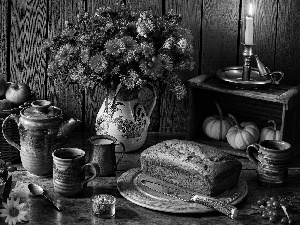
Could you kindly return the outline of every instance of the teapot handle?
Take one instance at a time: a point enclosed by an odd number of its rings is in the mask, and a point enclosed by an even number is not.
[[[154,96],[147,116],[150,120],[150,118],[151,116],[153,111],[156,104],[157,98],[157,94],[153,86],[149,84],[146,86],[148,86],[151,91],[152,91]]]
[[[7,123],[11,120],[15,121],[18,125],[19,123],[19,116],[15,114],[10,114],[9,116],[5,118],[2,124],[2,130],[3,136],[8,143],[19,150],[19,151],[21,150],[21,146],[13,141],[12,140],[9,135],[6,134],[7,128]]]

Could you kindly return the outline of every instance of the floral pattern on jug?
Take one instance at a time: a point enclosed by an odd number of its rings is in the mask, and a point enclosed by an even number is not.
[[[150,118],[147,114],[143,106],[140,104],[138,99],[135,99],[127,101],[122,101],[118,100],[113,103],[113,98],[109,98],[104,101],[100,109],[96,118],[95,126],[97,135],[110,135],[117,138],[118,142],[123,142],[125,146],[126,152],[133,151],[139,149],[144,143],[146,139],[148,127],[150,123]],[[120,152],[122,149],[118,146],[116,146],[116,152]]]

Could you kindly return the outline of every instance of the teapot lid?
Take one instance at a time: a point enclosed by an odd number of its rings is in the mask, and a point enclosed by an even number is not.
[[[62,116],[62,111],[58,107],[52,106],[50,105],[53,104],[49,101],[45,100],[36,100],[31,103],[31,107],[26,108],[21,111],[21,115],[31,119],[41,120],[52,119],[56,117]]]

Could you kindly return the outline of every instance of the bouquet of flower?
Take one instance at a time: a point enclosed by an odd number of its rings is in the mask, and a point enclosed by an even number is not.
[[[48,68],[48,76],[62,82],[76,82],[83,88],[99,84],[112,89],[120,85],[129,89],[141,87],[146,84],[150,84],[154,85],[162,82],[166,84],[170,84],[172,90],[176,95],[178,99],[182,99],[186,92],[185,86],[183,85],[177,72],[183,70],[192,70],[194,66],[193,56],[192,35],[189,29],[181,27],[182,18],[171,11],[164,16],[155,16],[152,11],[132,12],[126,6],[122,5],[118,11],[113,11],[109,8],[101,7],[92,15],[85,12],[80,12],[77,16],[77,21],[73,24],[66,22],[66,26],[61,34],[46,42],[44,46],[45,50],[49,53],[50,60]]]

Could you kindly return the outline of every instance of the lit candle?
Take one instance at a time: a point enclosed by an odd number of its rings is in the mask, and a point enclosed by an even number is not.
[[[246,23],[245,30],[245,44],[248,45],[252,45],[253,43],[253,8],[252,4],[250,4],[249,9],[249,13],[250,14],[246,15],[246,21],[245,25]]]

